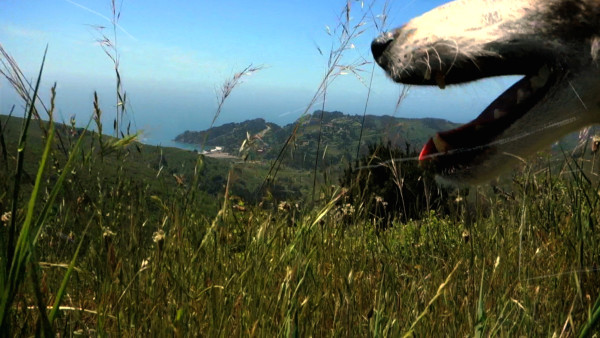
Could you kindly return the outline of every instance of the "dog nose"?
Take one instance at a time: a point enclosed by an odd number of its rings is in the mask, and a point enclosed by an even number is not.
[[[394,39],[391,33],[384,33],[373,41],[371,45],[372,54],[376,60],[381,56],[386,49]]]

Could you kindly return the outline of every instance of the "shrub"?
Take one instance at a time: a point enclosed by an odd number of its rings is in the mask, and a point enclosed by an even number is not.
[[[416,159],[418,154],[407,142],[404,149],[394,146],[389,142],[385,144],[381,143],[368,146],[368,153],[356,161],[354,165],[350,164],[340,179],[340,184],[347,189],[346,199],[343,203],[350,203],[355,206],[357,210],[366,212],[374,217],[379,228],[387,228],[394,219],[405,222],[411,219],[420,219],[430,210],[446,211],[445,202],[449,192],[437,184],[432,173],[421,167]]]

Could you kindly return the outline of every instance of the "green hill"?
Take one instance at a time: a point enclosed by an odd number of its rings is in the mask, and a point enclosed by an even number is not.
[[[245,175],[260,179],[267,167],[262,164],[203,158],[192,152],[134,144],[114,148],[115,139],[91,133],[84,137],[82,149],[73,150],[80,130],[61,125],[36,196],[33,183],[41,156],[47,124],[33,121],[25,151],[25,173],[20,184],[15,184],[15,163],[21,119],[2,117],[0,169],[1,262],[17,262],[3,265],[0,274],[4,291],[5,331],[9,335],[52,335],[55,331],[75,336],[167,336],[193,334],[220,337],[225,332],[237,336],[400,336],[406,333],[429,337],[444,332],[454,337],[474,334],[543,336],[568,330],[570,336],[593,329],[600,319],[598,228],[600,198],[593,164],[568,158],[550,168],[548,158],[533,159],[501,187],[473,187],[448,200],[450,210],[427,209],[423,219],[393,219],[385,232],[375,228],[379,218],[361,198],[350,204],[339,185],[324,186],[314,203],[283,202],[248,205],[231,195],[237,182],[245,182],[244,188],[251,192],[253,181],[240,179]],[[287,171],[276,186],[280,193],[311,178],[302,171]],[[67,173],[60,194],[52,201],[50,193],[62,173]],[[204,159],[197,189],[193,185],[197,158]],[[65,169],[66,156],[74,156],[76,163]],[[381,197],[375,206],[385,209],[388,202]],[[302,130],[309,133],[316,126],[309,121]],[[22,188],[16,199],[12,195],[14,186]],[[10,230],[19,240],[8,241]]]
[[[115,177],[125,178],[133,185],[144,186],[148,195],[166,198],[176,196],[192,184],[199,155],[195,151],[183,150],[178,148],[153,146],[135,142],[126,147],[122,153],[100,149],[97,132],[89,131],[86,136],[81,154],[80,168],[74,172],[84,189],[96,189],[99,183],[104,187],[115,183]],[[269,163],[244,163],[236,158],[214,158],[202,156],[202,165],[199,173],[197,190],[207,198],[202,211],[211,216],[218,210],[214,198],[223,195],[231,169],[230,194],[239,196],[248,201],[258,201],[262,195],[259,190],[269,169]],[[8,176],[15,166],[17,144],[23,122],[22,118],[0,115],[3,145],[0,150],[0,172]],[[301,194],[306,192],[311,183],[307,172],[285,167],[281,169],[279,180],[270,185],[270,192],[278,198],[299,198]],[[32,121],[28,137],[25,161],[25,178],[32,184],[43,149],[45,131],[48,127],[48,121]],[[62,163],[84,129],[56,123],[55,153],[57,164]],[[108,143],[117,141],[113,138],[105,135],[101,138]],[[91,163],[85,163],[84,158],[96,159]],[[251,123],[244,126],[252,127]]]
[[[249,135],[255,142],[254,147],[249,155],[251,159],[262,160],[274,160],[278,155],[282,146],[298,125],[298,131],[286,156],[285,163],[297,169],[309,169],[313,168],[320,135],[321,141],[321,156],[325,160],[321,163],[325,167],[354,159],[362,131],[361,152],[365,152],[369,144],[383,142],[404,147],[406,143],[418,148],[436,132],[454,128],[459,125],[446,120],[429,118],[415,119],[368,115],[364,117],[357,115],[349,115],[339,112],[316,111],[312,114],[283,127],[267,122],[263,119],[250,120],[239,123],[231,123],[201,131],[186,131],[175,138],[177,142],[200,145],[206,140],[205,147],[209,148],[219,146],[226,152],[237,154],[242,143]]]

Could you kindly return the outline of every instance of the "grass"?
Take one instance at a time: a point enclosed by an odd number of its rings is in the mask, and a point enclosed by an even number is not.
[[[287,209],[274,211],[251,206],[246,212],[227,208],[217,220],[211,220],[189,213],[184,217],[173,207],[164,209],[164,222],[153,236],[138,237],[137,246],[130,242],[136,238],[122,223],[120,232],[93,234],[79,258],[54,327],[57,331],[83,334],[156,335],[198,333],[211,336],[230,335],[371,335],[393,336],[409,332],[425,337],[442,332],[449,335],[475,334],[477,328],[487,335],[526,335],[577,334],[592,312],[599,290],[597,237],[591,224],[581,224],[577,219],[589,213],[595,224],[599,214],[577,204],[579,197],[596,195],[594,187],[576,187],[572,181],[542,174],[531,176],[532,184],[509,200],[503,195],[477,194],[489,208],[486,216],[477,216],[468,227],[462,216],[440,218],[433,212],[425,220],[398,225],[383,233],[374,232],[370,218],[360,215],[352,226],[341,226],[344,215],[333,203],[341,194],[334,191],[326,193],[330,202],[292,216]],[[40,269],[47,300],[51,300],[64,275],[68,258],[74,255],[77,245],[67,240],[51,242],[49,236],[39,242]],[[18,295],[10,316],[13,332],[32,333],[30,323],[39,319],[39,312],[31,307],[32,296],[25,287]],[[101,227],[97,220],[92,220],[91,230]],[[544,198],[532,198],[542,192],[548,193]],[[513,187],[519,193],[521,181]],[[83,236],[81,228],[75,238]]]
[[[168,153],[167,161],[173,164],[175,155],[184,158],[174,166],[163,163],[163,150],[152,148],[150,157],[125,135],[119,139],[40,122],[38,127],[23,128],[21,144],[3,119],[0,139],[5,156],[0,159],[0,209],[1,221],[0,274],[2,335],[229,336],[551,336],[585,336],[597,331],[600,313],[599,180],[590,162],[563,156],[557,165],[552,157],[540,156],[496,188],[476,188],[452,202],[454,212],[446,215],[431,209],[423,219],[398,222],[385,231],[375,230],[375,221],[360,205],[341,205],[345,191],[334,185],[318,185],[314,204],[298,205],[267,196],[256,204],[246,203],[231,193],[235,175],[241,175],[243,163],[230,168],[222,193],[209,196],[197,187],[207,183],[208,159]],[[25,84],[28,119],[35,114],[36,85]],[[264,175],[266,171],[248,167],[252,176]],[[294,174],[279,173],[292,182]],[[124,112],[118,108],[120,125]],[[53,104],[46,110],[52,118]],[[314,195],[308,187],[303,195]]]
[[[456,213],[445,217],[433,211],[425,219],[398,224],[384,232],[376,232],[370,216],[335,204],[344,193],[332,187],[320,192],[321,201],[312,206],[270,208],[248,205],[243,210],[226,203],[217,218],[198,211],[202,200],[187,200],[188,209],[182,209],[183,187],[180,194],[150,195],[122,169],[110,173],[116,182],[86,191],[89,201],[77,188],[66,186],[51,207],[33,249],[21,282],[15,287],[13,304],[7,308],[7,330],[13,334],[34,334],[44,325],[38,299],[48,306],[49,332],[69,334],[164,335],[196,333],[206,335],[258,335],[393,336],[409,333],[419,336],[443,333],[450,335],[576,335],[590,318],[598,317],[599,270],[597,184],[582,175],[588,170],[579,162],[572,162],[562,170],[548,170],[542,157],[539,166],[518,173],[500,190],[473,189],[470,196],[456,202]],[[19,204],[17,224],[25,222],[27,192]],[[64,164],[59,152],[50,153],[60,165],[49,172],[64,172]],[[84,184],[89,180],[69,173],[70,185]],[[38,191],[49,191],[54,180],[38,182]],[[76,172],[93,165],[84,161],[74,166]],[[11,198],[5,193],[2,199],[3,214]],[[39,203],[48,202],[50,194],[38,194]],[[80,152],[89,162],[100,155]],[[354,219],[350,225],[345,221],[349,215]],[[148,220],[150,212],[158,216]],[[477,208],[470,211],[468,202]]]

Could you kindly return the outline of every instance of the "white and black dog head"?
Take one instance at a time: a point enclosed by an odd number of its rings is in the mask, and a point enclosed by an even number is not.
[[[434,165],[441,177],[456,182],[478,183],[494,177],[520,159],[550,144],[565,134],[591,124],[600,122],[600,70],[597,62],[600,43],[600,0],[459,0],[448,3],[412,20],[402,27],[384,34],[372,42],[372,50],[375,60],[393,80],[400,83],[418,85],[436,85],[443,89],[447,85],[460,84],[488,77],[507,75],[525,76],[491,103],[475,120],[457,129],[438,133],[423,148],[420,159]]]

